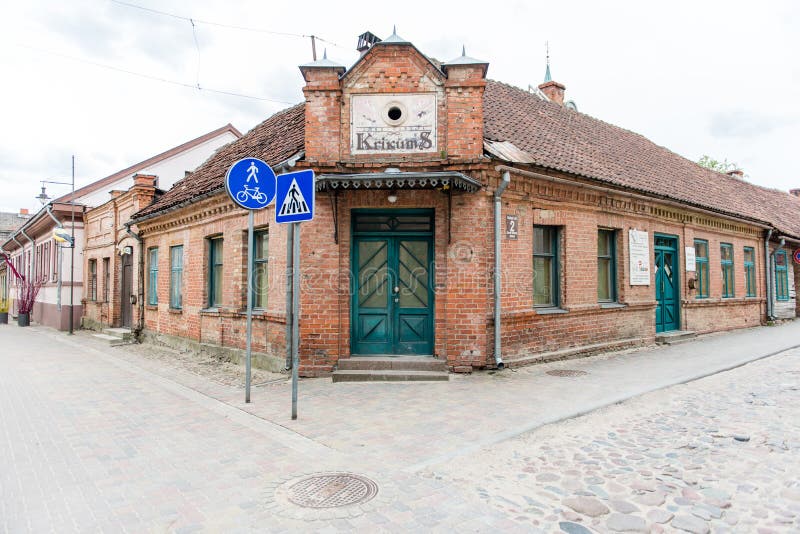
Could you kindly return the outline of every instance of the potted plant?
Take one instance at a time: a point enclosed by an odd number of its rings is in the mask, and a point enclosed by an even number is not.
[[[30,325],[30,314],[32,310],[41,286],[41,282],[34,280],[32,281],[24,278],[18,279],[17,289],[18,325],[24,327]]]
[[[8,324],[8,316],[9,304],[8,299],[0,298],[0,324]]]

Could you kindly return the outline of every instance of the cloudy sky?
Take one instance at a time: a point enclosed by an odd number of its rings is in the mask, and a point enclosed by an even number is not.
[[[0,211],[38,210],[39,180],[69,180],[71,154],[76,156],[76,186],[84,185],[230,122],[244,133],[276,111],[302,100],[302,79],[296,65],[311,61],[310,34],[322,37],[317,50],[348,66],[356,60],[356,37],[367,29],[385,39],[395,23],[399,34],[430,56],[447,61],[459,55],[463,43],[469,55],[490,62],[488,77],[525,88],[542,82],[545,68],[545,41],[550,41],[552,77],[567,86],[567,98],[575,100],[580,111],[636,132],[694,161],[704,154],[737,163],[754,183],[785,190],[800,186],[800,177],[795,160],[800,140],[800,4],[794,1],[588,1],[398,2],[302,1],[125,0],[31,0],[23,2],[1,1],[0,9]],[[48,186],[51,196],[69,192],[62,186]],[[155,9],[177,16],[168,16],[139,8]],[[249,96],[228,96],[212,90]]]

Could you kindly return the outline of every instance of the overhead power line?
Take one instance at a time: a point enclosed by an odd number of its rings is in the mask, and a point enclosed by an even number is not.
[[[336,43],[314,35],[279,31],[228,24],[199,19],[194,17],[189,17],[163,11],[119,0],[111,0],[111,2],[128,7],[156,14],[190,22],[231,29],[250,32],[285,36],[303,38],[313,38],[339,48],[343,48]]]
[[[38,48],[23,44],[15,43],[18,46],[41,53],[47,54],[98,67],[139,77],[152,80],[206,92],[255,100],[291,105],[297,102],[290,102],[268,97],[264,97],[244,94],[231,91],[202,87],[199,83],[195,85],[148,74],[138,72],[82,58]]]

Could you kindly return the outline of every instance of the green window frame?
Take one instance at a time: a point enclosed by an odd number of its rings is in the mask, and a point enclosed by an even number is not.
[[[731,298],[735,296],[734,258],[733,245],[726,243],[720,243],[720,258],[722,277],[722,298]]]
[[[744,247],[743,252],[743,261],[745,273],[746,289],[746,297],[756,297],[755,262],[755,251],[753,247]]]
[[[97,301],[97,259],[90,259],[89,262],[89,294],[88,296],[91,301]]]
[[[555,226],[542,226],[534,225],[533,230],[533,301],[534,307],[559,307],[559,278],[560,268],[558,258],[558,250],[559,228]]]
[[[223,271],[223,237],[208,238],[209,261],[208,280],[208,308],[214,308],[220,306],[222,302],[223,286],[223,281],[222,277]]]
[[[617,280],[616,265],[616,231],[608,229],[598,229],[598,250],[597,254],[598,268],[598,302],[616,302],[618,298],[616,280]]]
[[[175,309],[182,309],[182,284],[183,262],[183,245],[178,245],[170,247],[170,308]]]
[[[777,301],[789,301],[789,296],[788,276],[787,257],[785,250],[778,250],[774,256],[775,295]]]
[[[110,259],[111,258],[107,257],[103,259],[103,272],[104,280],[103,293],[105,302],[109,302],[110,290]]]
[[[268,284],[269,240],[268,230],[254,231],[253,275],[253,307],[259,309],[263,309],[267,308],[269,283]]]
[[[148,305],[158,305],[158,289],[157,285],[158,277],[158,247],[154,247],[149,249],[148,250]]]
[[[708,241],[700,239],[694,239],[696,270],[696,299],[708,298],[709,294],[708,290],[709,280],[708,249]]]

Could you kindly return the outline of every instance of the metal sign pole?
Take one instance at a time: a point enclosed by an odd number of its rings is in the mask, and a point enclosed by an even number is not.
[[[298,380],[299,356],[299,305],[300,283],[300,223],[290,223],[294,228],[292,245],[293,249],[292,294],[292,337],[291,341],[292,351],[292,420],[297,420],[297,414]]]
[[[293,288],[293,242],[294,228],[292,224],[286,225],[287,231],[287,243],[286,272],[286,327],[285,331],[286,347],[286,361],[285,366],[288,371],[293,368],[292,350],[292,314],[293,298],[292,294]]]
[[[253,289],[253,268],[254,238],[253,234],[254,218],[254,211],[249,209],[248,222],[248,233],[247,276],[247,306],[246,347],[246,383],[245,387],[246,391],[245,398],[245,403],[250,403],[251,395],[251,348],[252,326]]]

